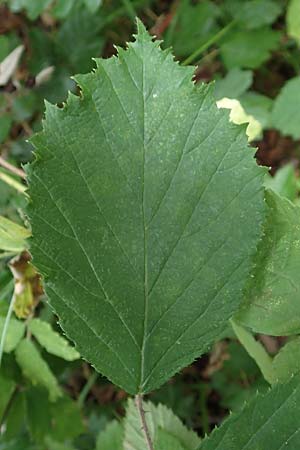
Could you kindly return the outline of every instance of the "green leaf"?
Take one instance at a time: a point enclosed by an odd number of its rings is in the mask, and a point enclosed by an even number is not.
[[[273,360],[273,368],[277,382],[281,383],[285,383],[294,375],[300,373],[300,338],[298,337],[286,343],[280,350]]]
[[[0,216],[0,250],[14,252],[18,253],[23,251],[27,247],[26,240],[31,235],[30,231],[21,226],[2,216]]]
[[[278,169],[273,177],[267,174],[265,181],[265,186],[270,189],[271,189],[281,196],[285,197],[292,201],[296,201],[298,190],[298,186],[296,174],[294,164],[290,163]]]
[[[204,440],[199,450],[294,450],[300,447],[300,380],[298,376],[285,385],[278,385],[263,396],[259,395],[253,398],[251,402],[247,405],[241,413],[231,415],[220,428],[215,430],[209,437]]]
[[[279,44],[280,33],[264,26],[263,28],[252,30],[238,31],[231,33],[229,37],[223,43],[220,48],[222,58],[227,68],[230,69],[234,67],[241,67],[254,69],[258,67],[270,57],[271,52],[277,48]]]
[[[10,319],[4,344],[4,352],[8,353],[12,351],[16,348],[23,336],[25,331],[25,324],[21,321],[13,318],[11,319]],[[2,335],[5,321],[5,317],[0,317],[0,336]]]
[[[30,389],[25,392],[25,403],[27,424],[29,429],[30,434],[32,438],[35,442],[43,443],[45,437],[48,433],[51,426],[51,417],[49,409],[49,402],[48,395],[47,391],[38,387],[35,387]]]
[[[6,377],[1,374],[0,375],[0,390],[1,394],[0,399],[0,421],[2,422],[3,415],[12,396],[16,386],[16,383],[11,379],[6,378]]]
[[[34,262],[44,277],[47,294],[64,330],[76,343],[81,354],[101,372],[130,393],[151,391],[203,353],[218,336],[223,327],[238,307],[260,235],[265,209],[262,185],[264,171],[255,164],[252,151],[247,147],[244,128],[228,123],[228,114],[216,108],[212,86],[195,86],[192,80],[193,68],[181,67],[173,61],[169,51],[162,51],[140,24],[136,42],[129,44],[128,50],[119,50],[119,57],[97,61],[97,69],[90,74],[76,77],[82,91],[82,98],[70,94],[66,107],[62,109],[47,105],[44,131],[33,139],[37,152],[37,160],[28,170],[31,200],[28,210],[33,230],[31,245]]]
[[[45,360],[42,357],[36,347],[31,341],[27,339],[23,339],[19,344],[16,349],[16,359],[18,363],[21,368],[24,375],[26,377],[31,381],[33,385],[37,385],[44,386],[48,390],[49,394],[51,400],[55,400],[61,395],[61,391],[59,387],[56,379]]]
[[[145,402],[144,405],[145,415],[150,434],[152,441],[155,441],[159,429],[162,429],[180,443],[184,450],[195,450],[199,447],[200,439],[193,431],[187,429],[173,412],[163,405],[160,404],[157,406],[149,402]],[[141,425],[141,420],[136,406],[133,400],[129,400],[124,421],[125,436],[124,441],[124,450],[145,450],[145,437]]]
[[[102,0],[84,0],[84,2],[86,6],[89,10],[91,13],[95,13],[98,9],[100,6],[102,2]]]
[[[300,115],[299,105],[300,99],[300,77],[296,77],[287,81],[280,93],[275,100],[273,109],[272,114],[272,123],[273,127],[277,128],[282,134],[291,136],[295,139],[300,139],[300,131],[299,127]]]
[[[250,87],[252,83],[253,75],[251,71],[242,70],[238,68],[235,68],[230,70],[224,78],[216,82],[215,90],[215,94],[217,101],[225,97],[230,98],[236,99],[242,94]]]
[[[275,383],[274,371],[272,365],[272,359],[270,355],[266,351],[261,343],[255,339],[253,335],[247,330],[232,320],[231,321],[232,327],[237,337],[248,353],[255,361],[259,367],[266,381],[267,381],[271,384]]]
[[[220,13],[218,6],[213,2],[206,0],[194,4],[188,0],[182,0],[179,4],[178,9],[174,18],[175,24],[173,35],[170,43],[173,45],[175,56],[187,56],[194,52],[198,48],[209,40],[212,36],[218,32],[219,28],[217,23],[217,19]]]
[[[55,403],[51,403],[50,407],[52,418],[52,430],[49,430],[49,434],[55,441],[64,442],[67,440],[72,440],[81,434],[85,431],[83,424],[80,410],[76,402],[69,397],[65,396],[57,399]]]
[[[5,115],[1,116],[0,117],[0,144],[2,144],[7,138],[10,132],[10,131],[12,124],[12,119],[11,114],[6,112]]]
[[[299,0],[290,0],[288,4],[287,11],[286,21],[287,27],[287,31],[288,35],[296,40],[299,45],[300,45],[300,4]]]
[[[260,244],[256,259],[256,267],[250,279],[246,293],[246,300],[237,316],[237,321],[257,332],[272,335],[292,335],[300,332],[300,305],[299,301],[300,281],[299,275],[300,269],[300,207],[296,206],[286,199],[277,195],[270,190],[265,196],[269,207],[268,218],[265,227],[265,236]]]
[[[165,450],[169,449],[176,450],[186,450],[180,443],[178,439],[173,436],[162,429],[158,428],[155,438],[154,445],[155,450]]]
[[[268,0],[251,0],[240,2],[240,0],[235,1],[231,2],[231,6],[234,18],[238,20],[241,26],[250,29],[256,29],[264,25],[268,25],[273,23],[279,15],[281,11],[281,7],[276,1]]]
[[[35,318],[30,321],[28,327],[33,335],[37,340],[41,346],[45,348],[48,352],[64,359],[68,361],[72,361],[80,358],[80,354],[72,347],[70,345],[66,339],[58,333],[53,330],[51,326],[47,323],[39,319]]]
[[[97,439],[97,443],[96,450],[123,450],[123,428],[120,423],[116,421],[112,421],[112,422],[108,424],[104,431],[100,432]]]
[[[87,8],[80,7],[80,3],[66,19],[60,28],[55,38],[56,47],[64,66],[70,67],[70,70],[77,73],[83,73],[91,70],[93,66],[92,57],[99,56],[102,51],[104,43],[103,37],[99,33],[102,27],[103,22],[99,16],[91,13]]]
[[[51,2],[51,0],[21,0],[21,4],[22,6],[27,12],[28,17],[32,20],[35,20],[46,8]]]

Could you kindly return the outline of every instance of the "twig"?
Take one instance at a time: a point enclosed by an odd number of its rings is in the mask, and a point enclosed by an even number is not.
[[[88,394],[95,383],[99,375],[95,370],[88,379],[86,383],[80,393],[77,400],[77,403],[80,408],[82,407]]]
[[[151,436],[150,437],[150,432],[146,421],[145,412],[143,408],[143,397],[141,394],[137,394],[135,398],[135,402],[138,412],[140,416],[142,428],[143,431],[145,436],[145,440],[147,445],[148,450],[154,450],[154,448]]]
[[[23,170],[16,167],[9,163],[3,158],[0,155],[0,165],[15,175],[19,176],[20,177],[25,179],[25,173]]]

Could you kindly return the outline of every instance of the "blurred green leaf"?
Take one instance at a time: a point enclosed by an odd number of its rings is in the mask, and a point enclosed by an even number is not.
[[[258,29],[232,32],[224,41],[221,45],[220,49],[222,58],[226,67],[230,69],[234,67],[240,67],[254,69],[258,67],[270,57],[272,51],[278,47],[280,38],[280,33],[269,28],[266,27]]]
[[[299,106],[300,102],[300,77],[298,76],[289,80],[288,80],[275,100],[273,109],[272,114],[272,125],[279,130],[282,134],[291,136],[295,139],[300,139],[300,129],[299,125],[300,119],[300,110]]]
[[[0,393],[1,391],[0,400],[0,421],[2,420],[3,416],[8,404],[15,389],[16,385],[16,384],[13,380],[6,377],[1,374],[0,375]]]
[[[236,99],[245,92],[250,87],[252,83],[253,75],[251,71],[243,70],[236,67],[232,69],[227,73],[225,77],[221,79],[216,81],[215,90],[215,94],[217,101],[225,97],[229,98]]]
[[[297,42],[299,46],[300,44],[300,4],[299,0],[289,0],[286,17],[287,31],[288,35],[295,39]]]
[[[56,379],[45,360],[42,357],[36,347],[31,341],[27,339],[23,339],[19,344],[16,349],[16,359],[18,363],[21,368],[24,375],[30,380],[33,385],[37,385],[44,386],[48,390],[49,394],[51,400],[55,400],[61,395],[61,391],[59,387]]]
[[[282,383],[286,383],[294,375],[300,373],[300,337],[296,337],[290,341],[285,344],[280,350],[273,360],[273,368],[277,382]]]
[[[176,16],[173,18],[176,22],[172,38],[170,42],[174,49],[175,56],[187,56],[211,38],[215,34],[219,31],[219,27],[217,23],[217,19],[220,14],[218,6],[213,2],[206,0],[194,4],[189,0],[184,0],[179,3],[178,9],[176,12]]]
[[[26,241],[31,235],[30,231],[23,227],[0,215],[0,250],[14,252],[18,253],[22,251],[28,246]]]
[[[289,163],[277,170],[274,176],[267,174],[265,181],[265,186],[283,197],[287,198],[293,202],[296,200],[299,188],[294,165],[291,163]]]
[[[7,138],[9,135],[12,124],[12,119],[11,114],[7,113],[4,115],[0,116],[0,144],[4,142]]]
[[[123,435],[124,433],[122,424],[116,421],[112,421],[112,422],[108,424],[104,431],[101,431],[98,436],[96,450],[123,450]]]
[[[269,25],[273,23],[277,18],[281,12],[281,6],[278,2],[271,0],[247,0],[242,2],[239,0],[230,1],[230,9],[232,14],[235,19],[237,19],[243,28],[256,29],[264,25]]]
[[[28,389],[25,393],[25,399],[26,415],[27,423],[31,437],[36,442],[43,443],[45,437],[48,433],[51,426],[51,418],[49,406],[49,401],[47,391],[38,387]]]
[[[53,330],[51,326],[47,323],[37,318],[33,318],[29,323],[28,327],[30,331],[37,340],[41,346],[45,348],[48,352],[55,355],[68,361],[72,361],[80,358],[80,354],[74,348],[70,346],[69,342],[62,336]]]
[[[25,326],[24,322],[13,318],[11,318],[9,322],[8,328],[6,336],[4,343],[4,352],[8,353],[14,350],[17,346],[21,340],[24,334],[25,330]],[[0,317],[0,337],[2,334],[3,330],[5,321],[5,317]]]

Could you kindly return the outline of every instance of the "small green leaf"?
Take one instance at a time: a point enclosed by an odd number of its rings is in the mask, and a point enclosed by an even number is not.
[[[275,373],[276,381],[280,383],[285,383],[294,375],[300,373],[300,338],[298,337],[286,343],[280,350],[273,360],[273,369]]]
[[[69,397],[65,396],[57,399],[56,402],[51,403],[50,407],[51,411],[52,419],[52,430],[48,432],[54,440],[61,442],[70,441],[81,434],[84,433],[85,429],[83,423],[80,410],[76,402]]]
[[[118,421],[113,421],[108,424],[104,431],[101,431],[97,439],[97,443],[96,450],[123,450],[123,435],[124,433],[122,425]]]
[[[287,25],[287,31],[288,35],[296,40],[299,45],[300,45],[300,4],[299,0],[289,0],[287,11],[286,21]]]
[[[237,324],[235,321],[231,320],[231,324],[236,335],[240,342],[244,347],[248,353],[255,361],[259,367],[266,381],[267,381],[272,385],[275,381],[274,371],[272,365],[272,359],[270,355],[266,351],[261,343],[255,339],[253,335],[247,330],[243,327]]]
[[[35,442],[43,443],[45,437],[48,433],[51,426],[51,417],[49,409],[49,403],[48,394],[46,390],[38,387],[35,387],[30,389],[25,392],[25,403],[27,424],[29,429],[30,434],[32,438]]]
[[[97,61],[97,69],[89,74],[75,77],[81,87],[82,97],[70,95],[65,109],[47,105],[44,131],[33,139],[38,157],[28,171],[31,200],[28,210],[33,231],[31,246],[34,263],[44,277],[47,294],[64,330],[76,344],[80,353],[102,373],[131,393],[151,391],[208,349],[240,304],[244,286],[252,266],[252,258],[261,235],[265,211],[262,182],[265,171],[258,167],[247,144],[244,128],[228,123],[228,113],[217,109],[212,86],[196,85],[192,82],[193,67],[182,67],[175,63],[169,51],[162,51],[140,22],[137,38],[126,50],[119,49],[118,57]]]
[[[223,79],[216,81],[215,90],[215,94],[217,101],[225,97],[230,98],[236,99],[242,94],[250,87],[252,83],[253,75],[251,71],[243,70],[236,68],[232,68]]]
[[[271,189],[279,195],[288,199],[293,202],[296,200],[298,191],[298,186],[295,168],[294,164],[290,163],[278,169],[273,177],[267,173],[265,183],[266,188]]]
[[[225,39],[220,48],[222,58],[227,68],[230,69],[234,67],[241,67],[254,69],[258,67],[270,57],[271,51],[275,50],[279,45],[280,33],[264,26],[263,28],[252,30],[238,31],[231,33],[229,37]]]
[[[213,2],[207,0],[203,0],[200,2],[194,3],[187,0],[182,0],[178,5],[178,9],[174,18],[175,24],[173,35],[169,43],[173,45],[175,56],[188,56],[218,32],[219,28],[217,21],[220,13],[219,7]]]
[[[300,333],[300,304],[299,300],[300,282],[300,207],[296,206],[286,199],[268,190],[266,198],[269,209],[268,219],[265,226],[265,238],[261,241],[256,258],[256,267],[249,281],[245,296],[245,302],[236,316],[238,322],[258,333],[281,336]]]
[[[300,139],[300,130],[299,126],[300,116],[300,111],[299,107],[300,99],[300,77],[298,76],[287,81],[280,93],[275,100],[273,109],[272,114],[272,123],[273,127],[277,128],[282,134],[291,136],[295,139]]]
[[[70,345],[68,341],[62,336],[59,333],[55,332],[49,324],[39,319],[35,318],[30,321],[28,327],[32,334],[36,338],[40,345],[46,349],[50,353],[55,355],[68,361],[72,361],[80,358],[80,354],[72,347]]]
[[[33,385],[37,384],[38,385],[43,386],[48,390],[49,394],[51,400],[55,400],[61,395],[61,391],[59,387],[56,379],[45,360],[42,357],[36,347],[31,341],[27,339],[23,339],[19,344],[16,349],[16,359],[18,363],[21,368],[24,375],[31,381]]]
[[[6,378],[6,377],[1,374],[0,375],[0,393],[1,391],[0,400],[0,420],[2,420],[3,416],[4,413],[13,393],[16,386],[16,383],[11,379]]]
[[[2,144],[7,138],[10,132],[10,131],[12,124],[12,119],[11,114],[6,112],[5,115],[1,116],[0,117],[0,144]]]
[[[30,231],[21,226],[2,216],[0,216],[0,250],[14,252],[19,253],[26,249],[27,245],[26,241],[31,235]]]
[[[268,25],[273,23],[279,15],[281,11],[281,7],[276,1],[268,0],[244,0],[241,4],[240,0],[235,1],[231,2],[231,6],[234,18],[237,19],[242,26],[249,29],[256,29],[264,25]]]
[[[170,435],[181,445],[184,450],[196,450],[200,443],[200,438],[192,431],[187,429],[182,423],[179,418],[176,417],[173,412],[163,405],[160,404],[157,406],[149,402],[145,402],[144,405],[145,415],[151,438],[154,443],[159,429],[163,429],[164,432]],[[124,450],[145,450],[145,437],[141,425],[141,420],[135,404],[133,400],[129,400],[124,421],[125,436],[124,443]]]
[[[10,319],[4,343],[4,352],[8,353],[12,351],[16,348],[23,336],[25,331],[25,324],[21,321],[13,318],[11,319]],[[5,321],[5,317],[0,317],[0,336],[2,335]]]

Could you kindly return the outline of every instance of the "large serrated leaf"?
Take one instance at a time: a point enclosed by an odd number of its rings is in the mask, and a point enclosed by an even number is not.
[[[300,377],[296,377],[285,385],[278,385],[263,396],[256,396],[244,409],[241,413],[230,416],[219,429],[215,430],[210,437],[204,440],[199,450],[293,450],[299,449],[300,443]]]
[[[262,181],[265,172],[256,166],[252,151],[247,146],[244,128],[229,123],[227,113],[216,108],[212,88],[206,85],[196,86],[191,82],[193,69],[181,67],[175,63],[169,51],[162,51],[139,22],[138,36],[126,51],[120,49],[118,57],[97,61],[97,69],[90,74],[75,77],[83,91],[80,98],[71,94],[64,109],[47,105],[44,131],[33,139],[38,160],[28,169],[31,201],[28,210],[33,232],[31,246],[34,262],[44,277],[47,294],[64,330],[76,342],[79,352],[102,373],[131,393],[151,391],[206,350],[238,307],[260,235],[264,212]]]

